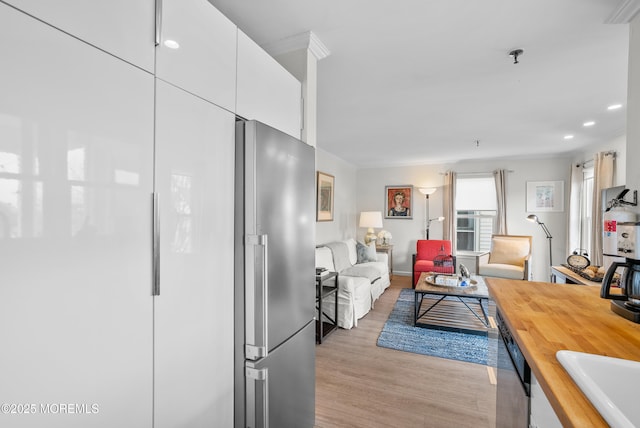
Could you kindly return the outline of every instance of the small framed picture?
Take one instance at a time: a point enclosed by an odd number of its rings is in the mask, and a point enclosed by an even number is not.
[[[333,221],[334,213],[334,194],[335,176],[318,171],[317,172],[317,216],[316,220],[319,222],[324,221]]]
[[[412,219],[412,199],[413,185],[399,185],[397,186],[385,186],[385,218],[400,219]]]
[[[526,212],[560,212],[564,211],[564,181],[537,181],[526,183]]]

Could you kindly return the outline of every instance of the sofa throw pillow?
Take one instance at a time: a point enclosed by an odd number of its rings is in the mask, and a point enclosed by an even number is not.
[[[356,245],[357,255],[357,263],[364,263],[368,262],[377,261],[377,259],[375,243],[373,243],[366,245],[358,241]]]

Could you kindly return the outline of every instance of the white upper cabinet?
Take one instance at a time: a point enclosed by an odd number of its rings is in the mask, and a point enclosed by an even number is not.
[[[36,403],[38,407],[34,414],[0,414],[0,427],[151,427],[152,417],[152,331],[153,300],[151,296],[151,197],[153,172],[154,82],[153,76],[0,2],[0,57],[2,61],[0,89],[0,332],[3,342],[0,354],[0,396],[6,403]],[[75,403],[64,413],[57,403]]]
[[[222,107],[230,111],[235,111],[236,61],[236,39],[237,27],[206,0],[162,0],[160,42],[157,49],[157,77]]]
[[[153,73],[154,61],[154,33],[155,0],[68,0],[46,1],[22,0],[6,0],[6,2],[47,23],[120,58]]]
[[[238,46],[237,99],[236,114],[250,120],[257,120],[289,134],[300,139],[301,121],[301,83],[282,66],[244,33],[238,29]]]

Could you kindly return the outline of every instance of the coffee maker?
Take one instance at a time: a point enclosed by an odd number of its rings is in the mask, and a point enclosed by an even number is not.
[[[617,254],[625,258],[625,262],[613,262],[607,271],[603,279],[601,293],[602,298],[612,299],[611,308],[613,312],[633,322],[640,323],[640,222],[624,222],[618,223],[617,234]],[[617,268],[622,268],[622,273],[620,279],[620,287],[623,294],[612,294],[610,292],[614,277]]]

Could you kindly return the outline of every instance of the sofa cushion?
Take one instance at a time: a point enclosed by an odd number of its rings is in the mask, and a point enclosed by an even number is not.
[[[341,275],[357,277],[363,277],[368,279],[372,283],[381,278],[381,273],[377,267],[367,263],[365,264],[357,264],[351,267],[347,268],[340,272]]]
[[[338,242],[332,242],[325,244],[331,251],[333,256],[333,263],[335,268],[337,272],[340,272],[346,268],[351,266],[353,263],[350,262],[350,258],[348,246],[345,242],[342,241]]]
[[[330,271],[335,271],[333,260],[333,256],[331,250],[327,247],[321,246],[323,247],[317,247],[315,251],[315,267],[320,268],[325,268]]]
[[[357,263],[357,248],[356,241],[352,238],[350,238],[343,241],[347,247],[348,253],[348,259],[351,265],[353,265]]]
[[[357,263],[364,263],[368,262],[377,261],[377,255],[376,250],[375,243],[373,243],[366,245],[358,241],[356,245],[357,253]]]

